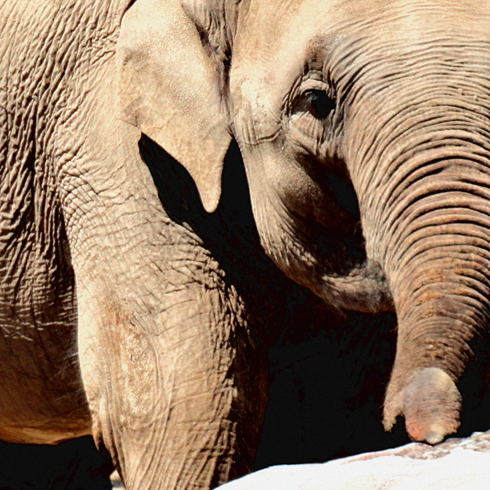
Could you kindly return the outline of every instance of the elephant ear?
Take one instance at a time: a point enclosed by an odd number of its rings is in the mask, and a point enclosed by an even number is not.
[[[123,17],[117,49],[119,108],[122,119],[138,128],[163,148],[186,168],[196,183],[204,208],[212,213],[217,207],[221,192],[221,178],[224,158],[231,140],[219,90],[217,67],[206,54],[195,26],[183,10],[178,0],[136,0]]]

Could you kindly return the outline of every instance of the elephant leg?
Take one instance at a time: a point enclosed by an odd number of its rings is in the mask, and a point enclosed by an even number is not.
[[[251,470],[267,403],[267,359],[262,347],[254,340],[247,316],[253,317],[214,256],[188,224],[182,225],[168,217],[159,196],[167,191],[157,188],[147,165],[140,157],[138,144],[141,134],[133,128],[109,117],[92,120],[86,146],[61,174],[70,191],[63,198],[70,248],[76,279],[78,315],[78,341],[82,378],[91,411],[95,439],[108,450],[127,490],[209,489]],[[109,96],[90,112],[107,116],[113,110]],[[108,81],[107,94],[113,94],[113,88]],[[196,211],[188,220],[200,218]],[[97,142],[96,151],[87,144]]]
[[[218,289],[203,293],[197,285],[171,294],[161,318],[162,330],[156,334],[148,332],[129,317],[127,312],[110,305],[95,305],[98,311],[105,309],[102,323],[82,315],[80,328],[81,362],[83,376],[93,416],[95,437],[109,450],[127,489],[209,489],[252,470],[255,450],[258,445],[266,404],[267,367],[252,344],[244,326],[238,324],[232,312],[216,307],[227,303],[227,299]]]

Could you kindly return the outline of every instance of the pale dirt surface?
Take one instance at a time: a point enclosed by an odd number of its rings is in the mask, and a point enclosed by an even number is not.
[[[332,461],[322,464],[288,465],[274,466],[257,472],[218,488],[225,490],[410,490],[414,489],[441,490],[477,490],[490,488],[490,433],[476,433],[465,439],[451,439],[434,447],[414,443],[390,450],[368,453]],[[115,471],[108,480],[104,476],[110,469],[88,437],[54,446],[47,447],[0,444],[0,490],[48,489],[57,490],[124,490],[122,483]]]
[[[490,488],[490,433],[476,433],[467,439],[451,439],[437,446],[433,447],[423,444],[411,444],[395,449],[360,455],[333,461],[322,464],[276,466],[255,473],[220,487],[220,490],[350,490],[411,490],[415,489],[440,490],[473,490]]]

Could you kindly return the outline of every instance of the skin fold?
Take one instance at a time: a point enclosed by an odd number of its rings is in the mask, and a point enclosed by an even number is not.
[[[490,108],[490,3],[444,0],[294,0],[222,0],[92,0],[90,7],[78,0],[66,2],[9,0],[0,4],[0,360],[0,438],[6,442],[50,444],[89,434],[109,453],[127,489],[209,489],[252,470],[268,403],[268,349],[289,331],[300,337],[320,327],[331,334],[325,356],[352,360],[347,381],[336,391],[357,402],[385,389],[383,426],[390,431],[402,416],[409,438],[434,444],[458,430],[468,408],[484,395],[488,382],[489,344]],[[371,364],[357,366],[361,347],[369,352]],[[325,389],[335,406],[335,382]],[[346,385],[355,380],[363,387],[357,392]]]

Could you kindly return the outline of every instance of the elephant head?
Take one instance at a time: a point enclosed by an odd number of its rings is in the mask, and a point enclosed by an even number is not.
[[[490,255],[490,43],[488,3],[445,0],[420,1],[300,0],[292,2],[249,0],[234,2],[137,0],[124,17],[119,45],[120,97],[122,115],[183,163],[195,181],[206,210],[213,212],[219,200],[222,163],[231,135],[236,139],[243,154],[255,219],[263,248],[286,275],[335,307],[370,312],[395,310],[399,322],[396,358],[384,405],[384,426],[389,431],[398,416],[404,416],[407,431],[414,440],[436,443],[459,428],[466,377],[478,380],[469,396],[478,396],[488,383]]]

